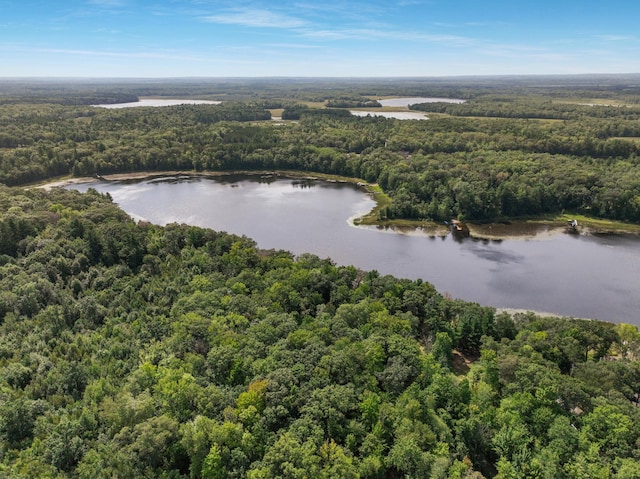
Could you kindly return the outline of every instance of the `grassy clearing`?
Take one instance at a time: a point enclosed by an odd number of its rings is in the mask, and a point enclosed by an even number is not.
[[[302,101],[300,103],[305,105],[309,107],[310,108],[317,108],[322,109],[326,108],[326,106],[324,102],[323,102]]]
[[[477,120],[504,120],[508,121],[519,120],[525,120],[534,122],[554,124],[552,123],[561,123],[565,121],[561,119],[539,118],[535,118],[513,117],[515,118],[496,116],[471,116],[451,116],[457,118],[461,118]]]
[[[358,225],[380,225],[383,223],[379,219],[379,212],[391,203],[391,199],[382,189],[378,184],[370,184],[364,183],[368,193],[371,194],[376,203],[375,207],[370,212],[363,216],[354,220],[354,223]]]
[[[552,100],[552,103],[561,104],[572,104],[576,105],[597,106],[633,106],[623,102],[618,101],[608,98],[592,98],[588,99],[582,98],[569,98],[567,99],[562,99]]]
[[[422,112],[429,116],[429,118],[433,119],[446,118],[455,118],[473,120],[492,120],[496,121],[501,120],[505,121],[524,120],[535,122],[544,123],[561,123],[565,121],[561,119],[535,118],[523,118],[519,117],[515,118],[510,118],[498,116],[452,115],[444,113],[426,112]]]
[[[271,109],[267,110],[270,111],[272,118],[281,118],[284,110],[284,108],[280,108],[276,109]]]
[[[640,137],[612,137],[609,139],[621,140],[626,141],[630,141],[636,143],[640,143]]]
[[[578,223],[579,231],[594,234],[640,234],[640,224],[635,224],[605,219],[591,217],[580,214],[575,214],[568,212],[563,213],[528,217],[508,218],[501,219],[502,222],[507,222],[516,229],[520,225],[545,225],[555,227],[566,227],[569,221],[575,219]]]
[[[578,222],[579,226],[582,226],[595,233],[633,234],[640,234],[640,225],[636,224],[626,223],[610,220],[590,217],[578,214],[573,215],[573,214],[566,213],[556,216],[555,219],[559,222],[565,224],[570,220],[574,219]]]

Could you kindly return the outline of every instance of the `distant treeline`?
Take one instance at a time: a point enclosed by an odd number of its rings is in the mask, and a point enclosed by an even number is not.
[[[442,113],[427,121],[404,121],[381,118],[357,118],[341,108],[313,108],[285,99],[256,99],[246,103],[226,101],[221,105],[186,105],[159,108],[101,109],[88,107],[45,104],[4,105],[0,110],[0,183],[19,185],[71,173],[78,176],[136,171],[187,170],[253,170],[293,169],[350,176],[378,184],[392,197],[392,203],[380,213],[380,219],[410,218],[441,221],[456,217],[471,220],[494,220],[507,217],[574,211],[604,218],[640,222],[640,127],[638,106],[590,106],[561,102],[541,101],[539,93],[529,96],[489,96],[460,104],[427,104],[419,107]],[[296,121],[279,125],[263,122],[271,117],[266,108],[284,108],[282,119]]]
[[[605,99],[613,98],[628,103],[640,103],[640,74],[623,75],[560,75],[417,78],[215,78],[173,79],[16,79],[0,78],[0,98],[30,98],[40,103],[55,99],[54,103],[59,103],[69,96],[80,95],[85,97],[88,104],[98,104],[101,97],[119,95],[151,96],[175,98],[192,98],[233,101],[273,100],[322,102],[344,98],[371,98],[395,96],[406,97],[433,97],[471,99],[486,96],[521,97],[533,95],[559,99],[573,98],[589,100],[594,98]]]
[[[0,105],[21,104],[55,104],[71,106],[74,105],[86,105],[109,104],[135,102],[139,101],[138,96],[133,94],[113,92],[69,92],[59,93],[47,91],[36,91],[21,94],[17,96],[7,95],[0,94]]]
[[[336,99],[331,99],[326,101],[325,103],[328,108],[380,108],[382,105],[378,101],[369,99],[355,98],[340,98]]]
[[[310,108],[304,105],[295,105],[286,108],[282,114],[282,120],[299,120],[304,116],[308,118],[348,118],[352,116],[348,111],[337,108],[326,108],[324,109]]]
[[[416,104],[409,106],[413,110],[428,112],[444,113],[455,116],[490,117],[505,118],[538,119],[577,120],[583,118],[609,118],[636,123],[640,118],[640,106],[617,106],[613,104],[587,104],[560,102],[554,102],[549,100],[523,99],[514,99],[506,100],[499,98],[485,97],[459,104],[439,102]],[[640,130],[636,127],[635,133]],[[627,136],[638,136],[636,135],[623,135]]]

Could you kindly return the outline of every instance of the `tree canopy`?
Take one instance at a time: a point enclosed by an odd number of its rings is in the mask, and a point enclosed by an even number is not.
[[[640,334],[636,326],[504,312],[444,296],[423,280],[399,279],[332,263],[330,259],[257,248],[251,239],[182,224],[159,226],[132,220],[105,194],[17,187],[57,175],[89,175],[128,171],[293,169],[338,174],[378,183],[393,200],[380,214],[381,218],[487,219],[570,210],[635,222],[640,218],[636,79],[602,77],[596,85],[579,77],[557,87],[557,79],[537,81],[535,94],[516,79],[482,82],[406,81],[401,85],[355,80],[337,84],[329,80],[208,82],[177,81],[173,84],[67,85],[0,83],[0,183],[0,236],[0,476],[16,478],[420,478],[639,478],[640,408]],[[428,105],[433,119],[421,122],[352,117],[346,109],[314,107],[330,100],[361,102],[393,92],[469,99],[464,105]],[[212,99],[231,90],[225,104],[113,110],[90,108],[96,98],[114,101],[135,96],[188,93]],[[270,109],[284,109],[281,122],[272,122]],[[594,97],[619,106],[586,105]]]
[[[0,109],[0,182],[13,187],[67,173],[80,176],[121,172],[176,170],[216,171],[288,169],[342,175],[379,184],[393,201],[379,211],[379,219],[449,220],[453,217],[469,220],[494,221],[509,218],[568,212],[635,223],[640,222],[640,126],[640,95],[632,85],[579,88],[569,82],[564,86],[507,87],[499,83],[492,88],[481,83],[472,88],[463,82],[446,87],[398,85],[396,90],[416,94],[457,94],[470,99],[464,104],[428,103],[411,107],[434,113],[428,121],[395,120],[377,117],[355,117],[342,108],[318,108],[310,98],[331,106],[351,102],[366,104],[375,96],[372,85],[364,84],[359,90],[349,83],[331,91],[320,82],[308,91],[299,85],[286,83],[273,91],[266,86],[241,101],[226,101],[221,105],[187,105],[159,108],[104,109],[56,103],[56,90],[33,97],[19,90]],[[282,122],[272,122],[269,108],[281,110]],[[146,92],[154,91],[143,83],[129,91]],[[118,86],[113,95],[124,95],[124,86]],[[109,92],[95,92],[97,100]],[[206,90],[192,86],[192,93]],[[245,92],[241,81],[236,90]],[[174,85],[177,92],[188,88]]]
[[[441,296],[428,282],[403,280],[338,265],[315,256],[259,250],[250,239],[187,225],[156,226],[132,221],[106,197],[96,192],[4,188],[0,188],[2,246],[0,265],[0,473],[12,477],[137,477],[196,478],[223,477],[278,478],[285,477],[370,478],[423,477],[635,477],[640,434],[637,401],[640,368],[634,359],[639,343],[637,328],[590,321],[497,313],[494,309]],[[605,360],[619,351],[619,360]]]

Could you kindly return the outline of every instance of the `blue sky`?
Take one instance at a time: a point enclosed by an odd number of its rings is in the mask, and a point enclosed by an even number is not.
[[[562,0],[512,1],[496,0],[300,0],[296,1],[214,0],[0,0],[0,77],[45,76],[85,77],[288,76],[431,76],[515,74],[640,73],[640,2],[636,0]]]

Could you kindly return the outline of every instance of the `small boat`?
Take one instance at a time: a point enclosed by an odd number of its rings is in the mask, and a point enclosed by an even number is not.
[[[453,233],[459,236],[468,236],[470,233],[468,226],[464,223],[463,222],[456,219],[452,219],[450,225],[451,225],[451,229]]]
[[[567,232],[573,234],[577,234],[579,233],[577,220],[573,219],[567,221]]]

